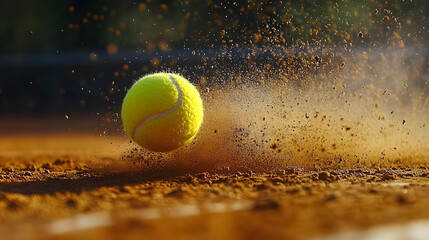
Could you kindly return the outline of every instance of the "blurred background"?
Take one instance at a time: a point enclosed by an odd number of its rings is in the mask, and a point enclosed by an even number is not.
[[[52,0],[30,1],[17,1],[0,0],[0,117],[59,115],[66,118],[75,114],[89,114],[109,119],[117,117],[121,102],[127,88],[142,75],[156,71],[175,71],[181,73],[200,86],[227,85],[241,81],[246,74],[280,72],[291,78],[309,69],[316,71],[321,61],[315,53],[328,54],[334,49],[353,56],[356,49],[370,49],[391,47],[411,49],[413,53],[427,54],[424,49],[429,44],[429,2],[425,0],[404,1],[350,0],[334,1],[305,0],[297,1],[227,1],[161,0],[125,1],[100,0],[94,1],[75,0],[63,1]],[[292,63],[283,61],[290,56],[302,54],[312,53],[311,59],[315,61],[316,67],[298,63],[293,71],[282,71],[280,66]]]

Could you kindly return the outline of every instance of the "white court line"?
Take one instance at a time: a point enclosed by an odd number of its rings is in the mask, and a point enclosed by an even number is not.
[[[385,187],[388,186],[407,186],[411,184],[416,185],[429,185],[429,182],[411,182],[413,183],[409,182],[392,182],[388,183],[385,183],[381,185]],[[428,238],[429,240],[429,237]]]
[[[408,182],[392,182],[390,183],[385,183],[381,185],[383,186],[407,186],[411,184]]]
[[[112,218],[108,212],[96,212],[98,213],[84,214],[80,214],[72,218],[63,219],[54,221],[47,224],[45,228],[48,233],[52,235],[63,234],[69,232],[90,229],[101,227],[105,227],[109,226],[113,224]]]
[[[228,203],[206,203],[202,205],[182,205],[173,207],[161,208],[149,208],[125,211],[118,214],[111,212],[100,212],[85,214],[80,214],[70,218],[51,221],[44,226],[44,230],[50,235],[55,235],[64,234],[81,230],[85,230],[111,226],[115,225],[118,221],[118,220],[131,218],[145,220],[150,220],[164,218],[179,218],[193,216],[208,213],[219,213],[226,212],[243,211],[253,209],[255,205],[255,203],[251,201],[238,201],[240,202]]]
[[[322,237],[313,238],[310,240],[429,240],[429,220],[418,220],[402,224],[394,224],[376,227],[371,228],[367,230],[337,233],[330,235]]]

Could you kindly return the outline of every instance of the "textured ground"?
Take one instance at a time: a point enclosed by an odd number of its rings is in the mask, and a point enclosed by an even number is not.
[[[349,230],[361,230],[380,225],[394,223],[405,223],[411,220],[429,218],[427,207],[429,203],[429,172],[426,166],[400,166],[390,169],[352,169],[311,171],[299,168],[281,169],[268,173],[251,173],[218,174],[205,172],[189,174],[168,169],[121,171],[117,173],[109,173],[100,169],[104,162],[125,161],[119,159],[126,149],[123,138],[105,137],[83,132],[51,132],[29,134],[7,133],[0,136],[0,234],[10,239],[74,239],[84,237],[96,239],[114,239],[126,237],[133,239],[164,239],[173,237],[177,239],[250,239],[269,238],[306,239]]]

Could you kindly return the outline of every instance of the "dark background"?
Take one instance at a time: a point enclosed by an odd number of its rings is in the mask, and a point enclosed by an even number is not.
[[[429,42],[428,22],[429,2],[425,0],[405,1],[256,1],[199,1],[195,0],[147,1],[77,1],[55,0],[21,1],[0,0],[0,114],[4,116],[12,114],[27,115],[60,114],[66,115],[72,113],[115,114],[128,87],[143,74],[156,71],[175,71],[187,76],[193,83],[201,83],[201,76],[207,76],[206,84],[222,84],[231,70],[244,72],[249,65],[258,66],[268,62],[277,62],[282,56],[275,54],[276,50],[290,49],[290,54],[308,51],[309,46],[320,46],[331,51],[345,48],[352,55],[355,48],[384,48],[388,46],[407,48],[425,48]]]

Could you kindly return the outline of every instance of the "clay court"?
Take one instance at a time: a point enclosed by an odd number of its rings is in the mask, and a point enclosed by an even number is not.
[[[428,222],[423,220],[429,218],[427,207],[429,200],[427,164],[399,164],[395,167],[367,168],[346,168],[308,169],[297,167],[287,167],[265,172],[239,171],[223,172],[210,169],[195,169],[188,170],[166,165],[150,169],[141,169],[138,165],[113,172],[106,172],[104,168],[115,169],[115,166],[132,165],[137,163],[120,160],[128,146],[128,140],[124,137],[105,138],[90,131],[59,131],[44,133],[12,133],[1,136],[1,147],[1,234],[9,239],[75,239],[80,238],[103,239],[164,239],[168,238],[189,239],[257,239],[262,238],[287,239],[379,239],[398,230],[399,239],[423,239],[415,236],[411,230],[401,228],[422,220],[418,233],[426,237]],[[364,231],[385,225],[396,228],[373,233]],[[14,122],[3,120],[2,126],[16,126]],[[39,120],[38,124],[48,125],[50,120]],[[345,237],[336,234],[352,234]]]

